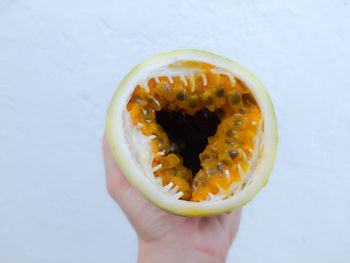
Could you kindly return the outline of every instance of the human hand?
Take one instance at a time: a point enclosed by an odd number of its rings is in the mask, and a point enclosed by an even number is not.
[[[241,208],[236,209],[229,214],[223,214],[207,217],[184,217],[175,215],[160,209],[143,196],[138,190],[131,185],[118,166],[114,159],[105,136],[103,137],[103,149],[106,174],[107,187],[108,191],[124,212],[137,233],[139,243],[138,262],[150,262],[154,263],[161,262],[199,262],[203,263],[208,262],[225,262],[226,256],[238,230],[241,214]]]

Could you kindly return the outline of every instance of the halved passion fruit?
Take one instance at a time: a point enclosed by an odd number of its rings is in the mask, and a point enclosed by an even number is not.
[[[194,50],[180,50],[159,55],[145,61],[136,67],[127,75],[119,86],[111,102],[107,118],[107,137],[116,160],[129,181],[156,205],[173,213],[184,215],[205,215],[229,211],[245,204],[265,185],[272,170],[277,148],[277,126],[273,107],[267,92],[255,76],[235,62],[210,53]]]

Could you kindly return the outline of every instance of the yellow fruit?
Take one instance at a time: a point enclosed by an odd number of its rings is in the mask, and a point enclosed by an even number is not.
[[[106,124],[108,141],[117,162],[131,183],[156,205],[171,212],[182,215],[206,215],[228,211],[243,205],[253,198],[266,183],[271,172],[277,150],[277,127],[275,115],[271,101],[265,89],[255,76],[235,62],[207,52],[195,50],[179,50],[156,56],[145,61],[133,69],[120,84],[110,104]]]

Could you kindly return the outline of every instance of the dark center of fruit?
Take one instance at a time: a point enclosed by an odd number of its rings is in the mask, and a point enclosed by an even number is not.
[[[161,125],[168,136],[169,140],[175,144],[174,151],[180,154],[183,159],[183,163],[187,168],[191,169],[193,174],[195,174],[200,170],[201,166],[199,158],[199,154],[203,152],[208,142],[207,138],[214,135],[217,129],[217,126],[220,122],[215,112],[211,112],[206,109],[204,109],[191,116],[183,112],[173,112],[162,110],[156,112],[156,122]]]

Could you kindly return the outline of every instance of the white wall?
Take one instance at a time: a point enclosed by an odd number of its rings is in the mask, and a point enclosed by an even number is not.
[[[350,232],[350,160],[350,0],[290,1],[257,1],[253,0],[221,1],[200,0],[180,1],[167,0],[129,1],[29,1],[1,0],[0,5],[0,262],[9,263],[16,262],[86,262],[135,262],[137,248],[136,237],[123,214],[106,193],[101,150],[101,144],[106,108],[119,81],[134,65],[153,55],[178,48],[194,48],[208,50],[233,59],[245,66],[259,77],[271,95],[278,117],[280,141],[276,164],[268,185],[254,200],[245,207],[240,231],[227,262],[349,262]]]

